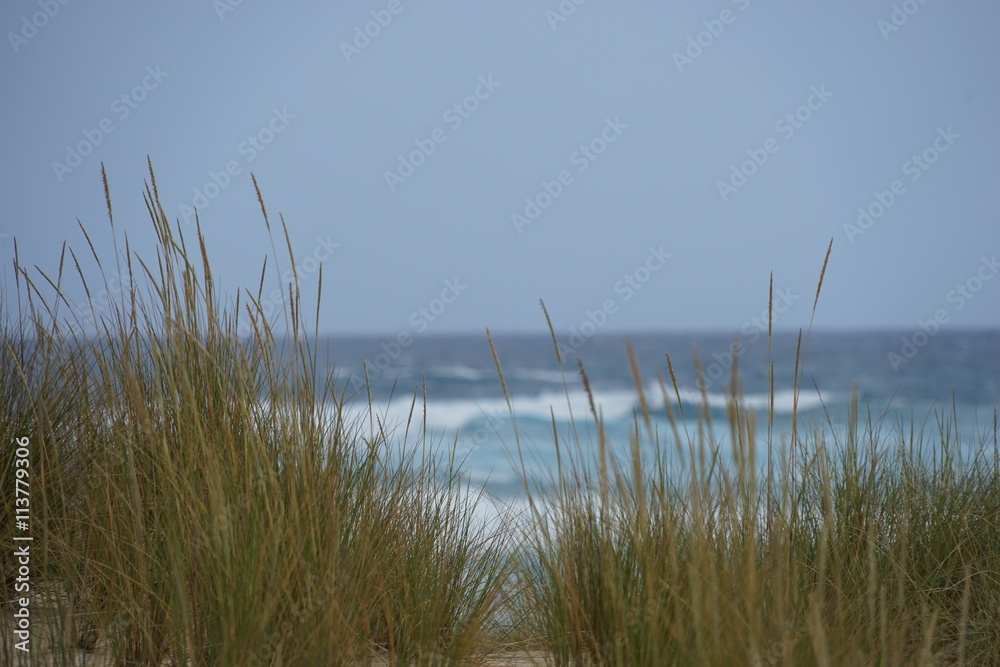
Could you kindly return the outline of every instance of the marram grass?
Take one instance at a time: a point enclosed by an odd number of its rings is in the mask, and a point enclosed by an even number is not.
[[[18,266],[20,321],[5,324],[1,416],[5,443],[26,434],[32,442],[33,585],[55,605],[54,621],[34,624],[33,656],[67,662],[75,649],[98,649],[121,665],[320,665],[365,663],[382,654],[401,664],[465,664],[492,650],[502,633],[493,627],[509,589],[510,567],[503,542],[473,520],[471,501],[456,477],[413,450],[401,459],[382,455],[400,434],[345,421],[343,411],[316,397],[315,351],[306,344],[298,295],[292,290],[283,329],[292,353],[280,354],[278,336],[252,297],[225,309],[215,288],[201,230],[193,243],[171,228],[161,207],[151,171],[145,198],[157,236],[157,254],[152,259],[123,255],[125,284],[92,337],[74,336],[61,290],[86,258],[65,252],[58,276],[45,276]],[[237,339],[235,313],[243,307],[254,325],[248,340]],[[5,446],[3,507],[13,507],[12,470]],[[16,650],[4,641],[2,663],[13,664]],[[10,526],[4,522],[4,544],[10,544]]]
[[[316,331],[310,332],[295,283],[280,319],[265,318],[261,294],[272,269],[264,268],[259,286],[226,303],[216,290],[201,228],[188,239],[166,219],[151,167],[144,197],[158,243],[154,257],[138,257],[125,237],[109,263],[88,241],[82,253],[64,247],[56,276],[15,263],[17,300],[0,326],[0,425],[3,511],[14,508],[13,439],[31,439],[32,654],[16,650],[7,612],[0,664],[218,665],[483,664],[620,665],[1000,665],[1000,463],[996,431],[969,444],[955,432],[956,417],[942,412],[934,434],[886,428],[854,400],[845,441],[833,441],[824,425],[793,422],[791,433],[778,432],[772,416],[743,409],[734,365],[727,424],[712,424],[708,410],[682,405],[669,358],[658,396],[649,394],[630,351],[638,403],[627,456],[609,442],[595,401],[566,433],[552,425],[559,463],[542,486],[535,484],[519,439],[511,448],[531,501],[526,515],[483,524],[453,456],[438,456],[420,421],[419,392],[404,432],[387,431],[374,411],[363,421],[350,420],[343,397],[317,371]],[[84,283],[95,262],[101,273],[127,277],[88,336],[66,293],[81,283],[89,297],[107,286]],[[12,548],[3,548],[4,609],[14,609]],[[556,344],[556,360],[590,384],[584,364],[561,358]],[[716,428],[726,428],[734,455],[722,456]],[[3,545],[13,545],[13,521],[0,524]],[[237,315],[250,319],[250,336],[237,337]],[[798,382],[808,346],[807,331],[796,360]],[[666,424],[651,417],[652,404],[667,408]],[[490,341],[504,391],[501,351]],[[109,223],[116,225],[105,177]],[[272,226],[257,188],[266,229]]]

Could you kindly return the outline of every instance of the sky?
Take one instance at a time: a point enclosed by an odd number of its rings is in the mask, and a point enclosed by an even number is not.
[[[15,238],[21,264],[55,275],[63,242],[77,250],[87,276],[97,276],[78,219],[109,268],[125,234],[136,256],[155,259],[153,230],[142,197],[150,156],[164,207],[173,222],[193,239],[196,208],[217,283],[227,299],[246,287],[256,293],[265,256],[269,256],[265,301],[287,281],[290,266],[281,235],[268,236],[250,177],[255,174],[273,222],[284,215],[305,301],[314,304],[322,265],[321,332],[332,334],[430,335],[463,332],[546,332],[541,298],[560,332],[585,324],[602,331],[738,331],[767,309],[769,276],[784,307],[774,321],[779,330],[807,326],[827,245],[834,243],[814,324],[817,329],[914,329],[932,318],[951,328],[1000,327],[1000,255],[996,194],[1000,94],[1000,4],[990,1],[853,0],[833,3],[733,0],[692,3],[577,0],[478,2],[407,0],[338,3],[231,0],[161,3],[12,0],[2,5],[0,164],[0,296],[5,317],[17,308],[12,265]],[[107,169],[116,229],[107,222],[101,164]],[[84,290],[67,280],[68,300],[81,304]],[[113,274],[102,299],[121,296]]]

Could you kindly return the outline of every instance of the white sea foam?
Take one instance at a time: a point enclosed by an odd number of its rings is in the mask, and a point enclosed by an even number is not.
[[[435,367],[431,368],[429,372],[432,375],[446,378],[470,381],[476,381],[492,377],[496,373],[488,370],[469,367],[464,365],[457,364]]]
[[[510,415],[504,398],[480,398],[476,399],[440,399],[427,401],[426,425],[431,430],[452,431],[485,421],[491,422],[506,419]],[[588,394],[580,388],[567,391],[546,391],[533,396],[517,395],[512,397],[514,412],[518,419],[533,419],[547,421],[554,417],[560,424],[589,418],[591,414]],[[635,390],[604,390],[594,392],[594,402],[603,419],[608,423],[629,420],[639,404]],[[375,402],[372,408],[388,427],[405,424],[410,418],[411,401],[395,400],[389,403]],[[713,411],[726,409],[729,398],[726,394],[709,392],[704,398],[698,391],[680,390],[680,399],[686,405],[701,405],[706,402]],[[822,396],[813,389],[799,391],[797,406],[798,411],[812,410],[836,398],[830,395]],[[791,414],[796,404],[795,391],[788,389],[774,392],[774,410],[777,415]],[[763,411],[769,410],[770,396],[766,393],[751,393],[740,398],[744,409]],[[646,388],[647,399],[655,410],[662,402],[659,385]],[[414,407],[413,422],[423,425],[423,405],[419,399]],[[360,405],[350,411],[355,414],[368,414],[368,405]],[[673,393],[669,391],[668,396],[673,400]]]
[[[574,373],[565,373],[561,371],[548,370],[544,369],[515,368],[505,373],[507,377],[520,380],[543,382],[561,384],[565,381],[572,384],[579,376]]]
[[[699,391],[681,389],[679,392],[682,403],[702,405],[707,400],[708,406],[713,409],[725,409],[728,403],[729,398],[728,394],[708,392],[704,399]],[[819,395],[814,388],[810,390],[800,390],[798,398],[798,411],[805,411],[820,407],[824,401],[828,403],[834,398],[830,395]],[[775,390],[774,403],[775,414],[791,414],[795,406],[795,393],[793,389]],[[743,408],[751,410],[768,410],[770,405],[770,397],[768,393],[753,393],[743,395],[740,402]]]

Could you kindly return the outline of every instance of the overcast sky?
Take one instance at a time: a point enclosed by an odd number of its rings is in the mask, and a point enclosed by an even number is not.
[[[114,256],[99,169],[106,164],[118,227],[140,255],[150,257],[152,230],[141,196],[150,154],[166,212],[190,234],[197,206],[217,278],[226,293],[257,285],[264,256],[272,251],[249,176],[256,174],[271,216],[284,213],[307,301],[314,302],[320,261],[324,275],[321,329],[329,333],[545,331],[537,300],[544,297],[557,328],[564,330],[589,320],[609,331],[708,329],[735,332],[766,308],[769,272],[789,304],[776,323],[781,329],[806,325],[827,243],[835,241],[816,323],[821,328],[911,328],[943,311],[952,327],[1000,327],[998,204],[1000,5],[994,1],[810,2],[742,0],[690,3],[558,0],[479,2],[401,0],[343,3],[208,0],[161,3],[10,0],[0,9],[2,81],[0,249],[5,311],[11,307],[14,236],[23,262],[54,273],[62,240],[85,251],[79,217],[106,259]]]

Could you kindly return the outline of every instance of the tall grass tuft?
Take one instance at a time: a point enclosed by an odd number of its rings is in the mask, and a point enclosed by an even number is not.
[[[963,447],[955,414],[940,413],[935,434],[886,428],[871,412],[862,417],[856,394],[851,404],[846,442],[834,441],[821,423],[806,427],[793,417],[791,433],[775,432],[773,393],[766,428],[759,427],[757,414],[742,405],[737,364],[733,367],[725,425],[731,454],[715,434],[706,391],[697,416],[687,415],[668,356],[670,380],[660,379],[660,401],[668,417],[665,425],[654,422],[635,356],[628,348],[637,394],[631,439],[627,451],[612,447],[581,360],[578,370],[590,399],[589,428],[551,429],[559,463],[543,485],[533,481],[519,441],[516,446],[532,512],[524,530],[523,583],[525,623],[553,665],[1000,665],[1000,470],[996,432]],[[808,331],[796,365],[796,396],[804,371]],[[828,248],[817,296],[830,258]]]
[[[140,257],[116,224],[107,176],[102,172],[109,221],[117,244],[110,258],[97,251],[83,226],[85,253],[64,246],[55,275],[20,264],[15,245],[16,317],[0,321],[0,437],[30,439],[33,653],[26,657],[13,648],[7,623],[0,658],[4,665],[243,666],[528,664],[531,657],[550,665],[1000,665],[1000,453],[996,430],[977,438],[957,432],[957,410],[937,414],[933,430],[889,423],[852,398],[846,432],[798,419],[798,393],[806,373],[809,332],[800,333],[795,362],[795,408],[788,433],[775,424],[774,363],[770,363],[770,410],[761,415],[745,407],[735,359],[724,425],[713,416],[702,376],[702,406],[684,405],[670,358],[651,393],[631,347],[626,348],[637,397],[628,447],[611,441],[584,362],[563,358],[544,304],[557,362],[580,376],[590,402],[565,428],[551,420],[557,465],[540,484],[527,462],[497,346],[486,332],[514,425],[514,452],[530,508],[519,522],[507,513],[491,524],[479,518],[477,493],[463,483],[453,449],[441,452],[413,413],[424,397],[415,389],[404,433],[389,428],[368,397],[368,414],[357,420],[333,381],[319,373],[318,330],[310,331],[295,275],[279,316],[271,317],[262,295],[270,272],[265,261],[257,289],[225,302],[216,288],[200,219],[192,237],[170,225],[150,166],[144,198],[156,240],[154,256]],[[285,220],[273,227],[257,179],[253,180],[265,228],[295,270]],[[3,507],[15,507],[14,447],[0,449]],[[5,605],[13,599],[16,564],[7,548],[0,557]],[[12,544],[13,521],[0,522],[0,542]],[[828,247],[814,301],[815,312],[831,253]],[[69,296],[80,284],[87,302],[75,305]],[[103,314],[95,294],[115,294]],[[87,283],[94,263],[102,284]],[[126,277],[111,290],[111,274]],[[238,336],[241,317],[251,333]]]
[[[0,427],[4,442],[30,437],[35,625],[32,664],[73,664],[81,656],[118,665],[306,665],[369,664],[376,659],[395,664],[465,664],[490,651],[500,632],[496,625],[509,583],[508,545],[473,516],[475,498],[462,486],[454,466],[416,455],[427,447],[400,445],[401,435],[387,430],[378,416],[352,423],[332,383],[317,374],[315,339],[310,344],[297,283],[289,284],[283,322],[266,318],[260,295],[246,294],[224,304],[216,289],[200,220],[193,240],[168,223],[151,166],[144,198],[157,241],[155,257],[140,257],[131,251],[126,233],[112,260],[100,255],[87,237],[88,253],[81,255],[64,247],[57,276],[16,264],[19,320],[4,323],[0,384]],[[105,277],[113,264],[127,279],[103,316],[92,298],[99,286],[86,283],[88,259]],[[3,503],[13,508],[11,448],[4,447]],[[83,285],[91,303],[73,309],[64,287],[73,280]],[[11,665],[18,656],[5,638],[0,662]],[[236,336],[240,313],[252,324],[249,337]],[[116,225],[104,176],[110,225]],[[92,323],[81,320],[80,312],[99,313]]]

